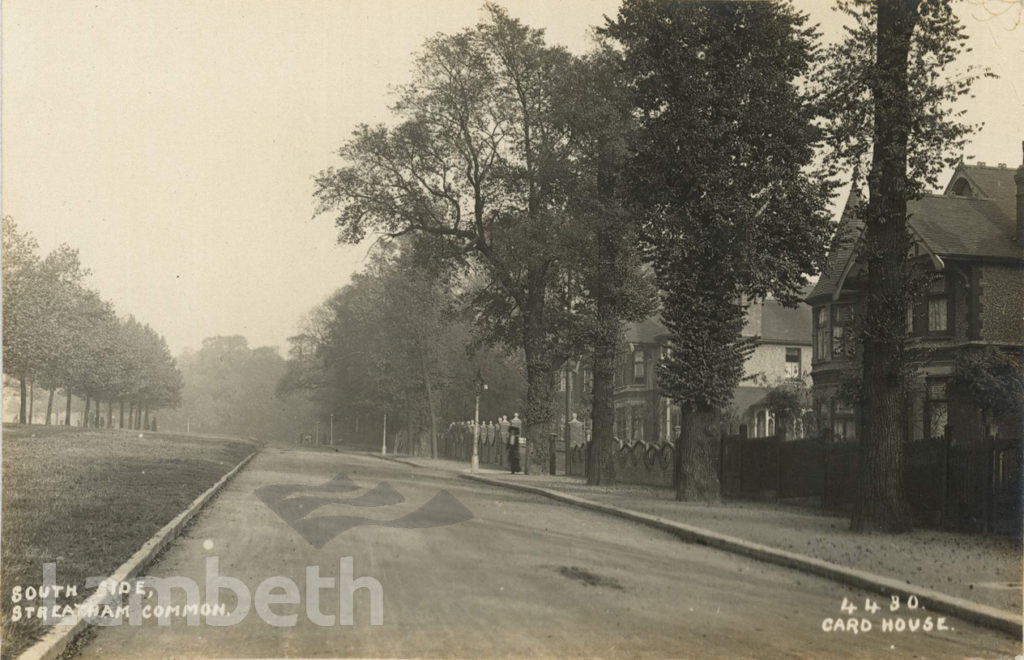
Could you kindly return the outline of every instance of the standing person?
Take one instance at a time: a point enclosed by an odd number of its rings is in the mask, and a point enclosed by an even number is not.
[[[519,454],[519,428],[513,427],[509,429],[508,442],[508,456],[510,469],[512,474],[516,474],[521,470]]]

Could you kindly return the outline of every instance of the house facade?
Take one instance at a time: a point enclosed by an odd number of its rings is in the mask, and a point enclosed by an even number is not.
[[[908,225],[912,240],[911,259],[925,279],[925,293],[906,316],[907,347],[915,358],[916,369],[905,403],[905,438],[911,442],[950,435],[954,444],[965,445],[984,439],[985,435],[1019,437],[1020,417],[998,420],[987,430],[978,407],[954,396],[949,387],[958,354],[988,346],[1017,351],[1024,346],[1024,164],[1015,171],[1003,165],[996,167],[960,164],[942,194],[929,195],[908,205]],[[865,227],[857,212],[864,199],[854,190],[847,201],[827,269],[806,300],[813,314],[813,395],[815,411],[828,435],[835,441],[856,441],[862,425],[857,410],[844,395],[844,384],[857,369],[856,320],[860,312],[865,283],[865,265],[857,258]]]
[[[743,336],[761,338],[745,364],[743,381],[735,391],[729,417],[735,433],[739,424],[746,425],[749,437],[762,437],[775,434],[775,418],[765,404],[765,397],[770,388],[783,382],[797,380],[808,384],[811,366],[810,308],[803,304],[790,309],[771,299],[750,304]],[[657,367],[664,354],[669,333],[656,316],[627,327],[622,345],[617,353],[614,386],[615,436],[624,442],[669,443],[678,436],[680,425],[680,408],[662,395],[657,382]],[[562,370],[556,395],[556,403],[561,425],[565,422],[564,410],[568,410],[584,423],[585,437],[589,437],[589,393],[592,383],[590,370],[584,365]],[[567,376],[570,387],[569,406],[564,403]]]

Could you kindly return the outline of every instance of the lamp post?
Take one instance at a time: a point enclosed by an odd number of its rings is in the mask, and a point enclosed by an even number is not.
[[[487,389],[487,384],[484,382],[479,367],[474,380],[475,390],[475,407],[471,465],[471,472],[476,473],[479,468],[479,452],[478,448],[479,440],[479,419],[480,397],[483,391]]]

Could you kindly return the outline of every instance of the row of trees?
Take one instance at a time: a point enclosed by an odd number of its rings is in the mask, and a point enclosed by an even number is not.
[[[150,411],[178,405],[183,382],[162,336],[130,316],[118,317],[112,305],[84,284],[89,271],[82,266],[77,250],[63,244],[44,257],[39,257],[37,241],[27,232],[20,231],[12,217],[3,217],[2,238],[3,316],[3,373],[20,381],[19,423],[29,420],[29,391],[37,385],[48,391],[46,425],[53,419],[56,390],[63,389],[65,398],[63,424],[70,424],[72,396],[77,396],[85,400],[83,426],[114,426],[114,403],[119,427],[148,428]]]
[[[473,407],[477,374],[488,386],[480,409],[485,418],[519,410],[523,401],[522,358],[474,344],[469,321],[460,313],[460,297],[468,293],[449,273],[423,258],[431,249],[407,239],[400,245],[383,245],[372,253],[368,267],[311,312],[303,322],[300,333],[290,338],[290,353],[287,369],[276,389],[282,398],[298,392],[312,401],[324,429],[333,415],[339,437],[346,443],[380,444],[385,414],[390,435],[403,435],[415,452],[436,456],[438,433],[442,423],[464,418]]]
[[[750,344],[741,337],[746,304],[767,295],[794,304],[809,275],[822,269],[831,228],[827,208],[843,167],[868,172],[868,274],[874,293],[867,303],[875,325],[862,334],[866,356],[859,402],[877,418],[863,438],[865,469],[856,527],[898,529],[910,519],[898,502],[895,402],[904,379],[901,326],[907,295],[905,207],[969,133],[953,103],[968,92],[976,74],[950,78],[944,72],[964,46],[964,36],[947,1],[891,0],[841,2],[854,24],[844,40],[826,49],[805,17],[784,2],[688,2],[625,0],[615,19],[606,21],[594,51],[580,58],[545,43],[542,30],[531,29],[490,3],[477,27],[429,39],[415,63],[413,81],[399,88],[391,125],[360,126],[339,151],[343,164],[317,176],[318,213],[333,215],[341,241],[357,242],[371,232],[388,237],[415,236],[435,261],[468,282],[465,301],[475,313],[477,338],[522,353],[525,362],[527,436],[544,437],[550,429],[553,375],[567,358],[587,351],[594,370],[592,484],[611,480],[613,355],[624,323],[651,313],[656,298],[671,338],[659,376],[663,390],[682,408],[682,429],[676,469],[679,499],[718,497],[714,419],[737,385]],[[657,297],[644,273],[653,271]]]

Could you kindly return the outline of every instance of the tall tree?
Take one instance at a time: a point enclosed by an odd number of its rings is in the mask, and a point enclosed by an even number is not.
[[[813,169],[817,133],[812,108],[796,80],[807,75],[816,52],[814,29],[806,27],[806,17],[782,2],[675,2],[668,0],[627,0],[603,31],[621,45],[638,122],[627,186],[641,216],[641,232],[661,291],[662,319],[672,335],[658,374],[662,389],[682,408],[682,433],[676,444],[676,494],[679,499],[717,499],[720,493],[717,472],[719,434],[714,423],[719,410],[730,401],[752,342],[742,338],[747,301],[771,294],[784,303],[796,303],[807,275],[822,266],[829,225],[826,207],[831,185]]]
[[[49,320],[44,340],[48,347],[39,367],[39,378],[41,383],[49,392],[45,424],[50,424],[55,391],[58,387],[66,385],[70,379],[68,354],[72,349],[74,338],[71,331],[76,325],[73,317],[78,307],[78,300],[84,289],[84,280],[90,272],[81,265],[77,250],[61,244],[40,263],[41,278],[46,295]]]
[[[487,19],[474,28],[428,40],[416,63],[414,82],[403,87],[393,110],[399,122],[394,128],[361,126],[339,152],[346,165],[324,171],[317,177],[318,211],[334,213],[341,240],[357,241],[371,230],[394,236],[414,233],[435,237],[440,254],[467,259],[488,280],[477,299],[490,335],[525,353],[528,388],[526,418],[529,451],[545,437],[551,417],[554,369],[569,355],[560,338],[566,310],[552,300],[562,281],[559,265],[572,233],[560,187],[569,137],[564,127],[552,121],[551,105],[560,92],[555,83],[571,57],[563,50],[546,46],[541,31],[525,26],[495,5],[487,5]]]
[[[825,130],[837,164],[853,165],[856,171],[868,170],[868,201],[861,209],[866,227],[858,255],[867,267],[866,290],[858,321],[861,362],[858,397],[864,427],[860,434],[860,482],[852,523],[853,530],[903,531],[912,526],[912,515],[903,491],[903,410],[911,366],[906,347],[906,310],[919,293],[912,267],[907,257],[912,243],[907,230],[907,203],[935,185],[941,169],[955,161],[972,129],[955,105],[979,75],[987,75],[977,70],[952,71],[950,67],[965,48],[966,36],[948,0],[859,0],[839,5],[854,22],[845,39],[831,48],[819,75]]]
[[[44,322],[40,317],[43,307],[42,302],[45,292],[42,286],[39,267],[38,244],[29,233],[19,231],[15,222],[10,216],[4,216],[2,223],[2,266],[3,296],[3,372],[18,378],[20,383],[20,400],[19,423],[27,423],[27,381],[44,358],[46,351],[45,341],[40,331]]]
[[[655,312],[656,292],[643,271],[638,241],[636,216],[623,201],[622,177],[628,158],[628,141],[633,125],[632,110],[620,55],[606,42],[601,42],[590,54],[573,62],[563,84],[558,106],[573,137],[569,166],[574,175],[566,178],[568,204],[566,210],[579,230],[575,249],[567,255],[567,295],[575,310],[570,331],[583,338],[589,350],[593,376],[591,396],[592,441],[587,466],[588,484],[614,484],[614,374],[616,354],[621,345],[625,321],[641,321]]]

